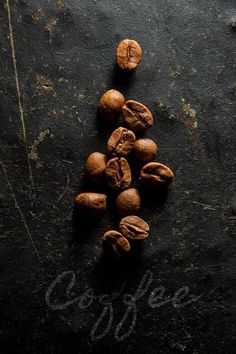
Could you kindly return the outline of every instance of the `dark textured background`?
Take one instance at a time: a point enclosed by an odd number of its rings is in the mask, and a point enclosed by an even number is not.
[[[1,317],[0,353],[138,353],[195,353],[233,353],[235,338],[233,327],[233,286],[234,274],[233,251],[236,211],[235,155],[236,147],[236,0],[49,0],[0,0],[0,50],[1,188],[0,203],[2,220],[0,226]],[[73,215],[73,198],[81,190],[89,187],[83,183],[83,161],[92,150],[105,151],[105,142],[111,130],[101,126],[96,115],[97,104],[101,94],[108,88],[119,88],[126,97],[139,100],[150,108],[154,114],[155,124],[146,135],[157,140],[160,149],[157,159],[171,167],[176,175],[176,181],[170,188],[167,196],[145,196],[141,215],[150,223],[151,233],[141,254],[120,265],[107,265],[101,258],[100,235],[117,222],[113,209],[99,222],[88,221],[88,226]],[[153,280],[147,292],[137,303],[137,321],[132,335],[119,342],[114,336],[114,332],[127,307],[122,301],[122,295],[113,302],[114,318],[109,334],[96,341],[91,338],[91,331],[103,308],[97,299],[88,309],[80,309],[76,303],[63,310],[52,310],[46,304],[45,295],[52,281],[65,271],[75,271],[76,283],[66,299],[67,277],[54,294],[53,301],[59,303],[80,295],[90,286],[97,295],[113,292],[119,282],[125,280],[124,293],[134,293],[146,271],[152,272]],[[122,75],[114,68],[114,53],[118,42],[126,37],[136,39],[143,47],[143,59],[137,71],[131,76]],[[191,296],[201,296],[196,302],[179,309],[167,304],[155,309],[148,307],[147,299],[152,289],[161,285],[166,289],[164,296],[172,297],[180,287],[189,286]],[[128,322],[122,328],[123,333],[131,326]],[[105,318],[100,330],[105,328],[107,322]]]

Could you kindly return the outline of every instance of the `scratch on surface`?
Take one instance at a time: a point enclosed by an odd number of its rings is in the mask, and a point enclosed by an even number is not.
[[[29,239],[30,241],[36,256],[40,263],[41,263],[41,260],[38,251],[34,242],[33,239],[32,235],[26,222],[22,209],[21,209],[17,200],[14,192],[12,186],[8,177],[7,171],[4,165],[1,160],[1,165],[6,181],[11,193],[11,195],[14,201],[15,207],[18,211],[21,219],[23,223]]]
[[[191,203],[198,205],[203,206],[204,210],[206,209],[216,211],[217,209],[212,207],[212,206],[202,203],[190,200]]]
[[[15,229],[12,229],[3,233],[0,237],[0,239],[4,239],[8,237],[8,235],[12,233],[17,230],[17,228],[13,228]]]
[[[38,136],[35,140],[32,146],[31,147],[30,153],[28,155],[29,159],[36,161],[40,160],[38,154],[38,148],[39,144],[43,142],[45,139],[51,135],[51,130],[52,129],[48,128],[41,132],[40,132]]]
[[[9,0],[6,0],[6,4],[8,16],[9,36],[10,40],[10,44],[12,52],[12,57],[14,69],[17,94],[18,100],[18,104],[22,129],[23,141],[24,141],[26,150],[28,163],[29,173],[29,177],[31,185],[32,190],[34,190],[34,183],[31,165],[30,160],[28,156],[27,145],[27,139],[25,123],[24,116],[24,111],[22,103],[22,98],[20,90],[19,77],[17,66],[16,54],[15,49],[14,38],[14,34],[11,15],[10,2]]]
[[[236,216],[231,216],[233,217],[222,217],[222,219],[236,220]]]
[[[192,266],[185,268],[184,272],[199,270],[203,269],[204,268],[208,268],[206,269],[211,268],[209,269],[214,268],[212,269],[219,267],[221,267],[225,265],[226,264],[222,262],[222,263],[210,265],[207,265],[199,267],[194,267]]]
[[[175,151],[187,151],[187,148],[170,148],[162,147],[159,149],[164,150],[173,151],[171,150]]]
[[[208,295],[209,295],[215,292],[219,287],[218,285],[217,287],[216,287],[209,292],[208,291]]]
[[[67,180],[66,185],[63,191],[59,197],[58,196],[57,202],[59,202],[65,194],[67,191],[69,186],[70,180],[68,173],[67,176]]]

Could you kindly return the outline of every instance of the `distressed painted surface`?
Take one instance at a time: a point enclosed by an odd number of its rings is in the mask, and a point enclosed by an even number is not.
[[[67,0],[63,1],[23,0],[1,0],[0,5],[0,43],[1,191],[0,200],[2,220],[0,226],[1,294],[1,353],[93,353],[183,353],[234,353],[232,285],[234,276],[233,248],[235,232],[236,212],[235,152],[236,148],[235,124],[236,120],[236,5],[234,0],[163,0],[125,1]],[[106,216],[98,222],[82,221],[73,213],[73,199],[77,192],[91,188],[83,182],[83,162],[91,151],[105,151],[106,141],[112,130],[99,125],[96,111],[99,97],[108,88],[117,88],[129,99],[139,100],[153,111],[155,123],[145,136],[155,139],[159,147],[157,160],[168,165],[175,171],[176,180],[165,196],[143,195],[143,208],[141,215],[150,223],[151,233],[142,251],[122,266],[108,265],[102,260],[99,236],[117,223],[118,219],[112,206]],[[118,41],[127,37],[136,39],[143,47],[143,59],[137,71],[131,76],[122,75],[114,68],[114,54]],[[176,292],[189,288],[189,293],[181,302],[194,301],[184,306],[176,307]],[[119,291],[109,305],[100,294],[110,294]],[[153,309],[154,288],[158,288],[155,305]],[[127,294],[133,294],[133,302],[128,300]]]

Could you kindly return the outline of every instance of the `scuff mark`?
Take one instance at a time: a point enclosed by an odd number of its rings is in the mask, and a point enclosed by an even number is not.
[[[215,211],[218,210],[210,205],[203,203],[202,203],[195,201],[190,200],[190,202],[197,205],[202,206],[204,210],[211,210]]]
[[[197,113],[196,110],[191,107],[190,103],[186,103],[184,99],[182,99],[183,104],[182,105],[182,110],[184,114],[186,119],[183,120],[183,122],[186,128],[190,133],[192,129],[197,129],[198,125],[198,122],[196,116]]]
[[[66,3],[65,5],[65,0],[58,0],[57,5],[60,9],[61,8],[65,7]]]
[[[67,181],[65,186],[62,192],[58,198],[57,201],[58,203],[68,191],[69,190],[70,178],[68,174],[67,175]]]
[[[38,22],[39,21],[43,18],[44,14],[43,10],[40,8],[38,10],[37,8],[33,14],[32,13],[32,18],[34,22]]]
[[[47,137],[51,136],[51,130],[52,129],[48,128],[41,132],[40,132],[38,136],[35,140],[32,146],[31,147],[30,153],[28,155],[29,159],[34,161],[37,162],[36,166],[37,168],[41,168],[43,166],[43,162],[40,159],[38,153],[38,147]]]
[[[175,119],[175,116],[172,111],[171,108],[166,105],[161,101],[158,101],[157,104],[157,114],[164,118]]]
[[[59,19],[60,18],[55,18],[51,19],[45,27],[45,31],[48,33],[48,37],[49,37],[48,41],[51,45],[52,41],[52,35],[55,28]]]
[[[162,118],[166,118],[173,122],[178,122],[183,125],[186,130],[192,143],[196,151],[198,151],[199,159],[200,157],[202,167],[205,171],[209,171],[209,166],[205,150],[205,146],[201,140],[199,136],[197,115],[197,111],[191,107],[191,104],[186,102],[182,97],[180,106],[176,112],[173,107],[169,107],[164,103],[157,100],[157,112]]]
[[[52,80],[49,79],[41,75],[37,75],[37,90],[42,92],[43,91],[48,91],[46,92],[53,91],[54,87],[54,85],[52,81]]]
[[[157,102],[157,113],[164,118],[167,118],[171,120],[175,120],[181,122],[185,126],[189,133],[198,128],[197,114],[196,110],[192,108],[190,103],[186,103],[185,99],[181,98],[182,104],[179,110],[180,111],[174,112],[173,109],[169,107],[162,102],[160,101]]]

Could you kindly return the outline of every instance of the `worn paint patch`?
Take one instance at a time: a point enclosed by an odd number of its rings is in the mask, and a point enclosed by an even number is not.
[[[184,120],[183,118],[183,122],[187,130],[190,131],[194,129],[197,129],[198,125],[198,123],[196,115],[197,114],[196,110],[192,108],[190,103],[186,103],[184,99],[182,99],[183,104],[181,109],[184,114],[185,118]]]
[[[38,9],[36,9],[32,15],[32,17],[33,21],[37,22],[39,21],[43,18],[44,14],[43,10],[40,8]]]
[[[45,31],[48,33],[48,37],[49,37],[48,41],[51,45],[52,41],[52,35],[55,28],[57,24],[59,19],[58,18],[54,18],[50,20],[45,27]]]
[[[47,78],[46,77],[41,75],[37,75],[37,90],[40,92],[45,92],[43,91],[48,92],[53,91],[54,87],[54,85],[51,79]]]
[[[29,159],[34,161],[38,163],[37,164],[36,167],[38,168],[42,167],[43,164],[39,157],[38,152],[38,147],[47,137],[51,136],[51,130],[52,129],[48,128],[41,132],[40,132],[38,136],[35,140],[32,146],[31,147],[30,152],[28,155]]]

